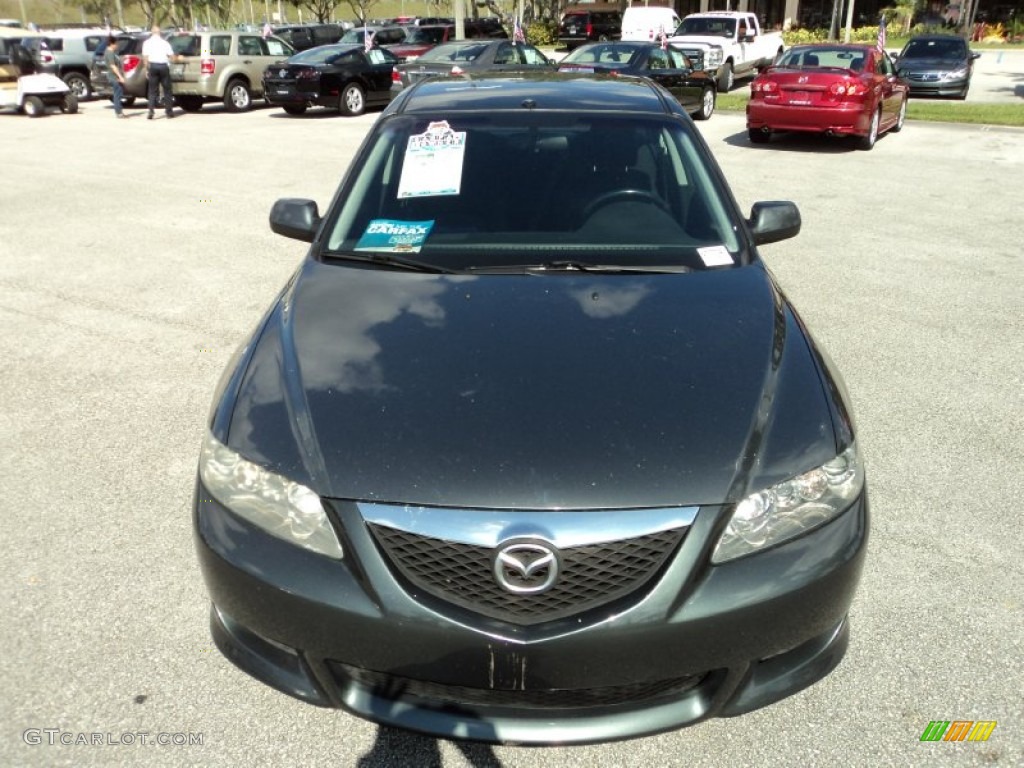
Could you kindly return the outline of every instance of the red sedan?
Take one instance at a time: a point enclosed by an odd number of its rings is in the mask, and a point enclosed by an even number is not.
[[[901,131],[904,124],[909,86],[897,77],[895,69],[887,54],[869,45],[815,44],[795,46],[784,52],[773,65],[760,73],[751,85],[752,92],[746,110],[749,139],[755,143],[766,143],[775,131],[798,131],[857,136],[862,149],[872,149],[880,133]]]

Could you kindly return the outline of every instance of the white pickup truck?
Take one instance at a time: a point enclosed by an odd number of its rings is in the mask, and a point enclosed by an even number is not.
[[[732,87],[736,78],[755,74],[757,68],[771,63],[784,48],[782,32],[764,32],[760,27],[757,17],[752,13],[722,11],[690,14],[686,16],[668,41],[682,49],[700,49],[703,54],[704,68],[717,79],[719,92],[728,92]]]

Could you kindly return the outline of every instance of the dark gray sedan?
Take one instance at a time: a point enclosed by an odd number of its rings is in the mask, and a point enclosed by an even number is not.
[[[585,45],[574,50],[558,64],[559,71],[586,74],[638,75],[650,78],[670,91],[695,119],[706,120],[713,114],[716,103],[716,82],[701,68],[699,51],[687,51],[671,45],[662,46],[656,42],[599,42]]]
[[[513,42],[509,40],[496,39],[488,41],[459,41],[438,45],[413,61],[402,63],[395,67],[401,81],[393,86],[397,91],[419,80],[432,75],[455,76],[485,72],[547,70],[553,69],[555,64],[537,48],[529,44]]]
[[[966,100],[970,85],[974,61],[981,55],[970,50],[962,38],[952,35],[925,35],[912,38],[895,59],[898,76],[909,84],[911,96],[948,96]]]

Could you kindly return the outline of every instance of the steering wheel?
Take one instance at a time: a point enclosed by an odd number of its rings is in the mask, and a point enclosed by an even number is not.
[[[582,214],[584,220],[592,216],[596,211],[605,206],[619,201],[638,202],[647,202],[655,205],[667,214],[671,215],[671,211],[667,204],[664,200],[650,192],[639,189],[619,189],[602,194],[587,205]]]

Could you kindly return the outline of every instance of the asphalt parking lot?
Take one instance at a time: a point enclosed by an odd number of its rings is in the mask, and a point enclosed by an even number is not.
[[[809,326],[846,375],[868,464],[874,524],[868,562],[853,610],[850,652],[835,673],[812,688],[763,711],[630,742],[585,747],[532,749],[456,744],[385,730],[339,712],[316,709],[258,684],[223,659],[209,641],[207,599],[193,554],[189,508],[196,458],[212,391],[226,360],[303,257],[303,245],[271,234],[266,215],[278,197],[313,197],[325,205],[375,114],[349,120],[315,112],[297,121],[269,108],[235,116],[216,109],[174,120],[116,119],[106,103],[87,102],[79,115],[36,119],[0,114],[4,185],[0,186],[0,362],[0,486],[7,511],[0,568],[2,673],[0,764],[13,766],[176,765],[489,766],[617,766],[1024,765],[1024,546],[1019,532],[1024,426],[1024,255],[1024,130],[910,123],[866,153],[838,141],[781,138],[762,148],[748,144],[742,115],[718,114],[700,126],[745,211],[758,199],[792,199],[800,206],[805,223],[800,237],[761,250]],[[922,743],[919,738],[931,720],[997,721],[987,743]]]

